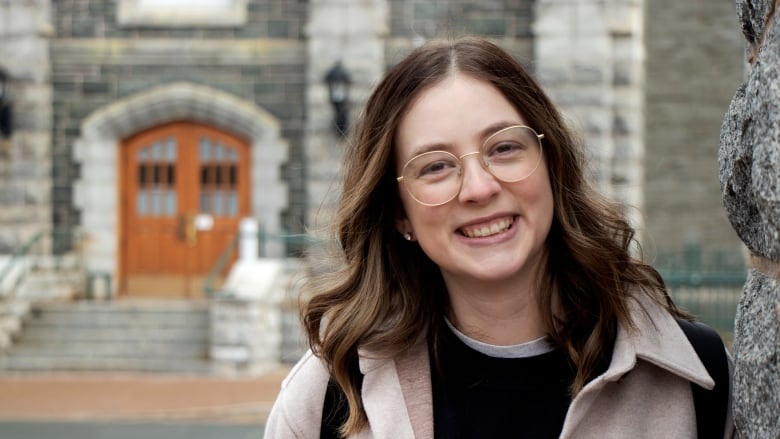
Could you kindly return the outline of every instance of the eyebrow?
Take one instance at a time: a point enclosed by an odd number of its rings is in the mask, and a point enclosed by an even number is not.
[[[480,142],[483,143],[488,137],[505,128],[512,126],[524,125],[524,123],[519,121],[500,121],[492,124],[480,131],[479,136]],[[418,147],[414,148],[409,156],[410,159],[424,153],[443,150],[448,152],[451,148],[449,144],[439,143],[422,144]]]

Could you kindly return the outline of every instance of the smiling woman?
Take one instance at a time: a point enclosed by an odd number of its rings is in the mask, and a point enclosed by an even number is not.
[[[530,74],[503,50],[485,39],[464,38],[453,41],[434,41],[421,46],[388,72],[370,97],[345,155],[342,194],[334,225],[339,270],[312,277],[308,285],[311,298],[301,311],[311,348],[287,379],[265,427],[268,438],[321,437],[427,438],[566,437],[644,437],[695,438],[702,430],[697,418],[717,422],[715,437],[732,435],[727,398],[716,399],[705,414],[692,395],[692,386],[729,390],[728,378],[715,383],[677,322],[688,317],[673,304],[656,269],[630,254],[634,233],[618,207],[595,193],[586,180],[584,154],[556,109]],[[707,346],[726,367],[726,349],[715,334]]]

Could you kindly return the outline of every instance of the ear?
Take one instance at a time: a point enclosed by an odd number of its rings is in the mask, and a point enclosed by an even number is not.
[[[413,234],[413,229],[408,219],[404,218],[402,219],[396,219],[395,225],[398,232],[403,235],[404,234],[408,233]]]
[[[406,216],[406,215],[402,208],[396,213],[395,224],[396,229],[401,235],[408,234],[414,235],[413,230],[411,223]]]

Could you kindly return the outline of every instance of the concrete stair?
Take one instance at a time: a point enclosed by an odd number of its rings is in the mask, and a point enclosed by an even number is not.
[[[34,301],[68,299],[83,293],[85,275],[80,259],[73,255],[55,256],[47,255],[45,256],[36,256],[29,259],[29,270],[15,295]]]
[[[0,372],[129,372],[207,374],[211,372],[208,356],[209,344],[209,310],[207,301],[161,300],[121,300],[101,302],[53,302],[34,305],[23,321],[23,328],[14,344],[4,354],[0,354]]]

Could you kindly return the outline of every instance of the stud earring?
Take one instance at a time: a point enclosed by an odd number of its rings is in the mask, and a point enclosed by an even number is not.
[[[411,233],[407,233],[409,232],[405,233],[404,232],[403,236],[406,241],[411,241],[412,237]]]

